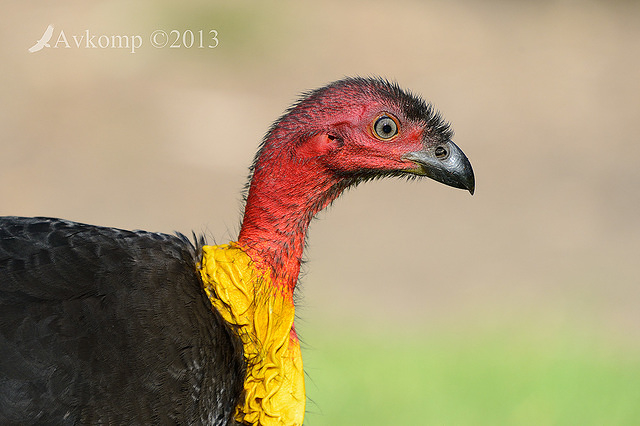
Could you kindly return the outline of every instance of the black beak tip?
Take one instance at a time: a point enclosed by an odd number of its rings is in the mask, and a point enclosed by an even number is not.
[[[470,162],[464,153],[452,142],[449,143],[455,158],[455,166],[453,166],[451,171],[461,185],[460,188],[468,190],[471,195],[473,195],[475,191],[475,177],[473,169]]]
[[[466,156],[453,142],[449,142],[449,147],[451,151],[450,163],[446,166],[445,170],[447,170],[449,182],[443,182],[459,188],[468,190],[471,195],[473,195],[475,191],[475,177],[473,169],[470,162]]]
[[[465,188],[463,189],[467,189],[471,195],[474,195],[475,189],[475,179],[474,174],[472,170],[470,170],[470,172],[468,176],[468,178],[465,183]]]
[[[449,179],[443,179],[439,181],[453,187],[460,189],[466,190],[472,195],[474,195],[475,189],[475,180],[474,175],[472,170],[466,169],[465,171],[452,177],[449,177]]]

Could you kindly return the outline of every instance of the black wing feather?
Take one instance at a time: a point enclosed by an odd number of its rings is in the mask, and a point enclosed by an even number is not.
[[[204,294],[196,268],[197,250],[185,237],[139,231],[129,231],[81,224],[57,219],[0,217],[0,423],[49,423],[60,424],[131,423],[230,424],[233,411],[241,395],[245,369],[241,345],[236,335],[214,310]]]

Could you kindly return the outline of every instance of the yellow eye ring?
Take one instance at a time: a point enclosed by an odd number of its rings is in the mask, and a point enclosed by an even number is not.
[[[392,115],[387,113],[384,113],[379,116],[373,121],[372,126],[372,132],[375,137],[381,140],[389,140],[397,135],[400,127],[398,120]]]

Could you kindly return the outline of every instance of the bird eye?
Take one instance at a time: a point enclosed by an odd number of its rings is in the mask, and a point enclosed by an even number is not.
[[[383,115],[377,119],[373,127],[376,136],[381,139],[386,140],[390,139],[395,136],[398,132],[398,125],[396,121],[387,115]]]

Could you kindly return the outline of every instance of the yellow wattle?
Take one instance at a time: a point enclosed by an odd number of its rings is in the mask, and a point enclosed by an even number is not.
[[[244,384],[244,395],[236,410],[235,420],[253,425],[302,425],[306,401],[301,353],[298,339],[292,331],[294,316],[294,307],[292,296],[274,284],[269,271],[259,269],[249,256],[235,243],[224,245],[203,247],[203,255],[200,267],[204,290],[213,306],[228,323],[238,326],[238,334],[242,341],[248,368]]]

